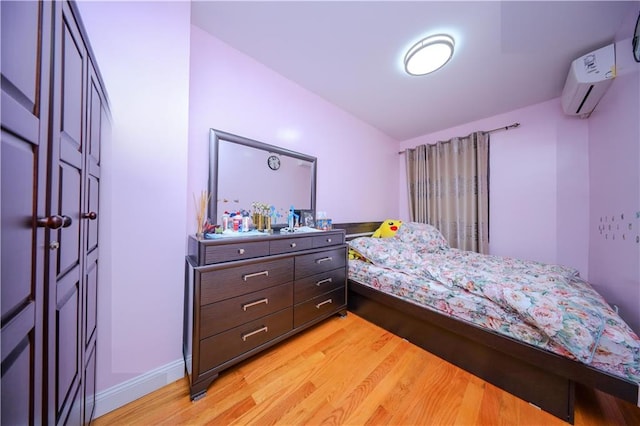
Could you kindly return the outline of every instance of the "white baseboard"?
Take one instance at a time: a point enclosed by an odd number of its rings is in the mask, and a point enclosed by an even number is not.
[[[119,384],[96,394],[94,418],[97,418],[129,403],[160,388],[184,377],[185,375],[184,359],[179,359],[170,363]]]

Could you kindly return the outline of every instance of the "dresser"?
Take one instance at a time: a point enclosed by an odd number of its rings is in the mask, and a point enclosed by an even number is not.
[[[279,234],[244,237],[226,237],[212,240],[190,237],[185,272],[185,296],[183,353],[189,378],[191,399],[197,399],[205,395],[207,389],[222,371],[335,314],[346,315],[347,248],[343,229],[317,232]]]

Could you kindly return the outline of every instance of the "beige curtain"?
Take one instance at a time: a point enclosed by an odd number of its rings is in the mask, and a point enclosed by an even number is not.
[[[431,224],[440,230],[449,243],[451,247],[483,253],[488,253],[489,209],[489,133],[476,132],[464,138],[455,138],[448,141],[427,145],[421,145],[406,151],[406,165],[410,214],[411,221]]]

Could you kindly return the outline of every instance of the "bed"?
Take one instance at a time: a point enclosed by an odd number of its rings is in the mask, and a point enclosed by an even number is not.
[[[575,383],[595,388],[640,406],[639,392],[640,374],[640,339],[599,295],[570,268],[467,252],[451,249],[436,229],[423,224],[404,224],[393,238],[381,239],[367,238],[381,222],[334,224],[345,231],[356,258],[349,260],[348,304],[349,310],[469,372],[570,423],[574,420]]]

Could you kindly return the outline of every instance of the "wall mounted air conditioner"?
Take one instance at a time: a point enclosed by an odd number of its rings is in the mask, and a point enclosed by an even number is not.
[[[564,112],[569,115],[575,115],[585,118],[590,115],[616,76],[615,59],[615,48],[613,43],[583,56],[573,61],[570,68],[561,97],[561,101]]]

